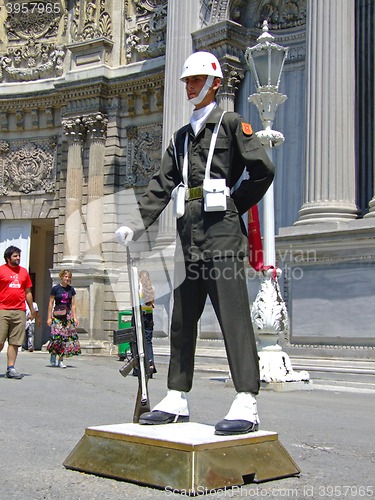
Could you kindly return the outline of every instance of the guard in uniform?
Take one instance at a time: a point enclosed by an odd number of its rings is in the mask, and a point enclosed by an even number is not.
[[[152,411],[141,416],[140,424],[163,424],[190,420],[187,395],[192,386],[198,321],[203,311],[206,299],[209,294],[222,331],[233,382],[237,393],[227,415],[215,427],[216,434],[241,434],[257,430],[259,422],[256,399],[260,386],[258,356],[251,320],[244,265],[248,249],[246,229],[241,216],[264,196],[274,177],[274,167],[257,137],[239,114],[222,110],[215,101],[215,95],[221,83],[222,71],[217,58],[209,52],[195,52],[185,62],[180,79],[186,84],[187,99],[195,106],[190,123],[175,133],[163,157],[160,170],[151,180],[145,193],[138,201],[138,208],[116,232],[119,243],[127,245],[138,237],[155,221],[171,199],[175,199],[178,235],[181,241],[184,256],[186,276],[182,284],[174,290],[174,305],[171,328],[171,352],[168,376],[168,394]],[[248,173],[234,190],[245,169]]]

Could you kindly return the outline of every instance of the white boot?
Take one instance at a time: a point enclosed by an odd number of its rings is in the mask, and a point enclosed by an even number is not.
[[[220,435],[231,435],[244,434],[257,431],[259,424],[259,419],[257,409],[257,402],[255,397],[252,393],[240,392],[235,397],[235,398],[228,413],[223,420],[217,423],[215,427],[215,434]]]
[[[173,390],[168,390],[167,395],[162,401],[153,408],[153,411],[160,411],[172,414],[183,416],[189,416],[189,410],[187,396],[185,392]]]
[[[228,413],[224,418],[226,420],[243,420],[254,423],[259,424],[260,420],[259,419],[257,408],[257,401],[255,396],[251,393],[243,392],[238,392],[235,398]]]

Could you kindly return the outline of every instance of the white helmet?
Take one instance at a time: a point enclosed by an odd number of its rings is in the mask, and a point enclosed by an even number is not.
[[[215,78],[223,78],[223,76],[220,64],[217,58],[213,54],[208,52],[200,51],[192,54],[187,58],[184,64],[180,78],[182,81],[186,78],[190,76],[200,75],[204,75],[211,76]]]

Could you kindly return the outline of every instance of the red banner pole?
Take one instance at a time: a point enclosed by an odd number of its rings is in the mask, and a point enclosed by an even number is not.
[[[264,262],[263,257],[263,249],[260,230],[258,209],[257,204],[248,210],[248,231],[249,253],[249,264],[257,271],[262,270]]]

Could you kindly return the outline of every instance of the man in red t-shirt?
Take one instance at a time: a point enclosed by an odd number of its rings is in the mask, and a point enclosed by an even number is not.
[[[14,246],[9,246],[4,253],[4,257],[6,264],[0,266],[0,352],[2,351],[5,341],[8,340],[7,362],[8,361],[5,377],[17,379],[21,379],[23,376],[14,366],[19,348],[23,342],[25,333],[26,311],[25,299],[30,309],[30,319],[34,318],[35,314],[33,306],[33,299],[31,290],[32,284],[30,277],[26,269],[20,266],[20,256],[21,250]]]

